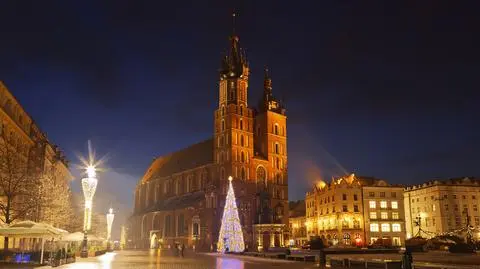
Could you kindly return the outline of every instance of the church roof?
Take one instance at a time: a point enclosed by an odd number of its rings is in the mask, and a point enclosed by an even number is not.
[[[155,159],[150,166],[142,178],[142,182],[146,182],[153,178],[160,177],[167,177],[173,174],[188,170],[204,165],[213,163],[213,139],[209,139],[190,146],[186,148]]]
[[[158,203],[143,210],[135,213],[135,215],[141,215],[150,212],[169,211],[179,209],[184,209],[190,207],[197,207],[199,202],[204,201],[205,197],[205,193],[202,191],[197,191],[192,193],[188,193],[180,196],[174,196],[158,202]]]

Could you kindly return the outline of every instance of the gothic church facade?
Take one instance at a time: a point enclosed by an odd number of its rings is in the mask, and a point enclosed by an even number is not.
[[[287,226],[288,222],[287,125],[286,111],[282,103],[275,98],[272,91],[272,82],[266,69],[263,88],[263,95],[257,106],[251,106],[248,101],[249,71],[249,64],[243,51],[239,46],[239,38],[235,35],[230,37],[229,53],[223,58],[219,76],[218,108],[214,112],[214,126],[212,138],[190,146],[184,149],[155,159],[137,184],[135,191],[134,213],[129,220],[129,236],[131,247],[139,248],[171,247],[176,244],[182,244],[204,250],[214,250],[217,242],[228,185],[228,177],[232,176],[239,214],[246,244],[250,249],[255,248],[266,249],[270,247],[283,246],[288,237]]]

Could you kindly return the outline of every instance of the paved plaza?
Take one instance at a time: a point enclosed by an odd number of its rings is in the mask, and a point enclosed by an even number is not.
[[[187,253],[184,258],[175,256],[171,251],[148,250],[144,251],[121,251],[107,254],[97,257],[92,257],[84,259],[78,258],[76,263],[61,266],[56,268],[69,269],[137,269],[141,268],[150,269],[308,269],[319,268],[316,264],[309,262],[299,262],[251,257],[218,254],[214,253],[205,254]],[[415,268],[419,268],[469,269],[480,268],[480,255],[440,253],[434,252],[427,253],[414,253]],[[347,255],[331,255],[331,257],[346,258],[365,259],[369,260],[376,259],[390,259],[395,260],[400,259],[400,255],[394,254],[351,254]]]
[[[78,258],[76,263],[66,265],[56,268],[67,269],[137,269],[141,268],[150,269],[271,269],[303,269],[318,268],[312,263],[308,263],[279,260],[269,260],[260,258],[248,257],[239,257],[227,255],[215,254],[204,254],[186,253],[184,258],[178,257],[173,255],[167,251],[149,250],[151,251],[121,251],[113,253],[108,253],[98,257],[93,257],[85,259]]]

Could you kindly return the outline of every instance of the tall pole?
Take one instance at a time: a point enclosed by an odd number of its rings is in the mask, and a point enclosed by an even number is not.
[[[111,231],[114,218],[113,209],[111,208],[110,207],[109,212],[106,216],[107,218],[107,250],[110,251],[111,251]]]
[[[91,229],[91,221],[92,215],[93,199],[96,189],[98,181],[96,177],[96,172],[95,167],[90,165],[86,168],[87,172],[87,178],[82,178],[82,187],[85,201],[84,222],[84,227],[83,225],[84,233],[84,237],[82,245],[81,257],[88,257],[88,250],[87,245],[88,241],[87,234]]]

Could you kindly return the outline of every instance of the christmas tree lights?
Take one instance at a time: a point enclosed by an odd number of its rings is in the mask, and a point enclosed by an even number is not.
[[[228,191],[225,205],[222,219],[218,242],[218,252],[240,252],[244,251],[245,247],[243,236],[242,228],[240,222],[232,182],[232,177],[229,177],[229,187]]]

